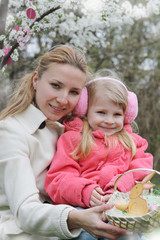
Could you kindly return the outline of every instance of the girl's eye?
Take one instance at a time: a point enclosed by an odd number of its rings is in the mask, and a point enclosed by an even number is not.
[[[123,116],[123,114],[121,113],[116,113],[113,115],[118,116]]]
[[[99,114],[105,114],[105,112],[101,111],[96,112]]]
[[[58,89],[60,88],[59,84],[55,83],[51,83],[52,87]]]

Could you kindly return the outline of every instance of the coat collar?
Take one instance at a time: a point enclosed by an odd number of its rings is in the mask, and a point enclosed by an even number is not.
[[[46,120],[46,116],[37,108],[34,105],[30,104],[28,108],[24,111],[16,115],[15,117],[21,124],[25,129],[25,130],[31,134],[32,134],[38,129],[42,122]]]

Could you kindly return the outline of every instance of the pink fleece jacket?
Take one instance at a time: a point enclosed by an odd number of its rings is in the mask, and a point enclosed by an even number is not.
[[[131,162],[131,152],[123,148],[122,144],[119,142],[115,149],[113,145],[112,136],[110,137],[111,141],[111,148],[109,153],[106,157],[108,147],[105,142],[105,138],[104,134],[100,129],[92,132],[96,143],[93,147],[92,151],[86,159],[84,158],[77,160],[73,159],[70,154],[80,142],[82,129],[82,120],[76,117],[73,121],[64,123],[66,132],[59,138],[57,145],[57,151],[54,157],[51,165],[46,177],[45,186],[45,190],[53,201],[54,204],[69,204],[75,206],[86,207],[90,207],[89,203],[91,194],[94,188],[101,187],[105,193],[113,193],[113,186],[118,176],[128,170],[139,168],[147,168],[151,169],[153,164],[153,158],[151,154],[145,152],[148,146],[147,141],[139,135],[132,133],[131,125],[125,125],[124,127],[132,136],[137,148],[136,154]],[[123,192],[127,192],[134,186],[135,182],[143,179],[148,172],[144,171],[139,171],[135,172],[132,172],[123,176],[118,182],[117,189]]]

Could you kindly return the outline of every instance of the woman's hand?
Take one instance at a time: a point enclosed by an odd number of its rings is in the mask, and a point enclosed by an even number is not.
[[[128,234],[126,235],[132,234],[125,229],[119,228],[110,224],[106,224],[106,223],[102,221],[102,216],[103,212],[113,207],[113,204],[112,206],[108,204],[102,204],[102,205],[82,210],[72,210],[69,212],[68,219],[68,227],[69,229],[82,228],[92,235],[93,237],[98,238],[106,238],[112,240],[113,240],[117,239],[123,235]]]

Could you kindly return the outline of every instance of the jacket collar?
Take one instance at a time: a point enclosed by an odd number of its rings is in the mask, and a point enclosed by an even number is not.
[[[34,105],[30,104],[28,108],[24,111],[23,112],[16,115],[15,118],[19,121],[26,131],[30,133],[31,134],[36,133],[34,132],[38,129],[42,122],[46,120],[47,119],[45,115],[37,108]]]

